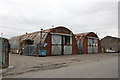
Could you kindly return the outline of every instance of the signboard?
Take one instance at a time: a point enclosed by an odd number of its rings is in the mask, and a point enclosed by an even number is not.
[[[47,43],[44,43],[44,45],[47,45]]]
[[[46,50],[39,50],[39,55],[44,56],[46,56]]]

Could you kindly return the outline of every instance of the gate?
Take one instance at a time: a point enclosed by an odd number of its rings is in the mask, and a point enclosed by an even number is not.
[[[61,49],[61,41],[62,37],[59,35],[51,35],[52,39],[52,44],[51,42],[52,48],[51,52],[52,50],[52,55],[61,55],[62,52],[61,51],[62,47]]]
[[[27,55],[29,56],[32,55],[30,56],[35,55],[37,54],[37,45],[24,45],[22,48],[22,55]]]
[[[2,64],[2,67],[6,67],[9,66],[9,43],[7,39],[4,39],[0,38],[0,67]]]

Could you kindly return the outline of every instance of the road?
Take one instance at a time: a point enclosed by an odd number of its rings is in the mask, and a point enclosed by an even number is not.
[[[0,67],[0,80],[2,79],[2,69]]]
[[[118,76],[118,58],[119,57],[115,56],[107,59],[98,60],[91,62],[85,63],[84,65],[84,62],[78,63],[75,65],[68,66],[54,69],[44,70],[39,70],[34,72],[30,72],[22,74],[10,76],[7,77],[12,78],[117,78]]]

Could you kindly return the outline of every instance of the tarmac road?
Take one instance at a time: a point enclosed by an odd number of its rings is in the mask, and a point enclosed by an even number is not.
[[[112,58],[106,59],[90,62],[92,63],[87,63],[85,64],[83,63],[70,66],[66,67],[59,68],[55,69],[46,70],[34,72],[31,72],[17,75],[9,76],[11,78],[117,78],[118,76],[118,57],[114,57]]]
[[[2,69],[0,67],[0,80],[2,79]]]

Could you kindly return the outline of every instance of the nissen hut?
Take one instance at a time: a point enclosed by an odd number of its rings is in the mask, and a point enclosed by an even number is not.
[[[77,53],[77,46],[75,38],[75,36],[74,36],[72,31],[65,27],[59,26],[60,27],[50,28],[52,29],[43,30],[31,33],[18,36],[10,38],[9,41],[11,45],[11,52],[13,53],[17,53],[25,55],[40,55],[45,53],[47,55],[60,55],[73,54]]]
[[[83,33],[75,34],[76,39],[77,43],[77,53],[99,53],[100,51],[100,44],[99,37],[97,36],[98,35],[93,32],[89,32],[87,33]]]

